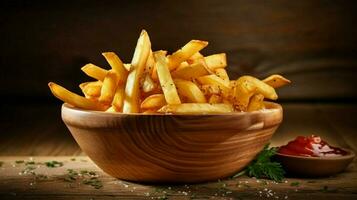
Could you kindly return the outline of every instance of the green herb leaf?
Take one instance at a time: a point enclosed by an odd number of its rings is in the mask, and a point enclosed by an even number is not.
[[[24,163],[24,160],[16,160],[15,162],[16,164],[20,164]]]
[[[50,168],[62,167],[63,165],[63,163],[58,161],[47,161],[49,162],[45,162],[45,165]]]
[[[284,171],[280,163],[271,161],[271,157],[275,155],[277,151],[277,148],[269,148],[269,144],[267,144],[264,148],[259,154],[250,164],[243,172],[240,172],[234,176],[232,177],[237,177],[243,174],[246,174],[251,177],[262,178],[267,178],[276,181],[281,181],[284,177],[285,172]]]

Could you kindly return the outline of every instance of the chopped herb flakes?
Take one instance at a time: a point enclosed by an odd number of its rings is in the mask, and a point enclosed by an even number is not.
[[[16,164],[20,164],[24,163],[24,160],[16,160],[15,162]]]
[[[81,179],[83,184],[89,185],[95,188],[95,189],[99,189],[103,187],[103,186],[102,182],[98,179],[98,176],[94,171],[82,170],[79,172],[76,171],[72,169],[68,169],[67,172],[66,176],[64,177],[64,181],[69,182],[73,182],[79,179]]]
[[[55,161],[47,161],[49,162],[45,162],[45,165],[50,168],[62,167],[63,166],[63,162]]]

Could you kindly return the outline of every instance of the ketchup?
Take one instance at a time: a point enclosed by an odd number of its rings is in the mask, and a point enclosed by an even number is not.
[[[286,145],[279,148],[278,153],[283,154],[298,156],[314,157],[335,156],[347,155],[347,152],[339,148],[331,146],[325,141],[323,140],[318,136],[317,136],[311,135],[313,136],[308,136],[306,137],[302,136],[298,136],[295,140],[291,141]]]

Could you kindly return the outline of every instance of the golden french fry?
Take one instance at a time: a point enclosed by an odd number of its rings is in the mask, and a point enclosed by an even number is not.
[[[108,71],[93,64],[89,63],[82,67],[81,70],[87,75],[91,77],[100,81],[103,81]]]
[[[263,109],[265,108],[263,101],[264,100],[264,96],[261,94],[256,94],[251,97],[247,110],[249,112],[250,112]]]
[[[146,65],[145,72],[149,74],[153,74],[152,73],[155,63],[155,61],[152,50],[150,50],[150,53],[147,60]]]
[[[208,45],[208,41],[192,40],[185,45],[179,50],[174,53],[170,56],[169,55],[168,63],[169,69],[172,70],[179,66],[179,64],[185,61]]]
[[[210,96],[208,103],[213,104],[221,103],[222,101],[222,97],[218,95],[214,94]]]
[[[117,112],[115,108],[113,107],[115,106],[112,106],[108,108],[105,112],[112,113],[116,113]]]
[[[194,54],[186,61],[190,63],[191,64],[195,62],[193,61],[200,59],[204,59],[204,56],[199,52],[198,52]]]
[[[186,67],[190,66],[190,64],[188,62],[184,61],[174,70],[176,71],[180,70]]]
[[[215,54],[208,56],[204,58],[207,65],[211,70],[214,70],[218,68],[223,68],[227,66],[227,62],[226,55],[225,53],[221,53],[219,54]]]
[[[113,52],[105,52],[101,54],[105,57],[105,58],[109,64],[112,68],[113,71],[117,73],[118,77],[118,83],[125,83],[127,76],[128,72],[124,66],[123,63],[117,55]]]
[[[115,94],[116,89],[118,85],[118,75],[117,73],[113,71],[109,71],[106,76],[103,82],[99,99],[99,103],[100,102],[104,104],[108,104],[108,105],[112,103],[113,98]]]
[[[211,85],[215,85],[221,88],[222,89],[229,89],[229,87],[230,83],[225,81],[216,75],[212,75],[214,74],[210,75],[202,76],[195,79],[199,82],[199,83],[204,85],[206,84]]]
[[[116,89],[114,97],[112,103],[112,108],[113,106],[115,110],[119,112],[120,111],[122,111],[124,99],[125,97],[125,87],[124,89],[125,85],[123,84],[119,84]]]
[[[157,109],[148,109],[150,110],[146,110],[141,113],[143,114],[152,114],[157,113]]]
[[[230,81],[229,77],[225,69],[223,68],[217,68],[215,71],[215,72],[217,76],[225,81],[227,85],[229,85]]]
[[[158,81],[158,77],[157,73],[156,64],[155,64],[152,71],[152,75],[151,75],[153,80],[156,81]],[[153,55],[157,55],[159,55],[159,54],[163,56],[166,56],[167,52],[168,51],[162,50],[157,51],[153,52]],[[154,56],[154,60],[156,63],[155,56]]]
[[[199,103],[182,103],[184,104],[170,105],[166,105],[159,109],[158,112],[163,113],[174,113],[193,114],[207,114],[222,113],[233,112],[234,110],[232,105],[230,104],[219,104]]]
[[[162,89],[165,97],[166,102],[169,104],[180,104],[181,102],[179,97],[175,86],[170,73],[169,69],[167,65],[167,58],[160,54],[154,54],[156,62],[156,67],[159,80]]]
[[[194,63],[194,64],[181,68],[183,67],[181,67],[176,70],[172,72],[172,77],[177,78],[188,80],[193,80],[191,79],[196,78],[202,76],[210,74],[202,63]]]
[[[237,84],[247,84],[247,82],[251,83],[256,89],[257,93],[263,94],[265,98],[272,99],[270,100],[275,100],[279,97],[278,96],[276,93],[274,88],[260,80],[251,76],[242,76],[237,80]]]
[[[127,63],[123,64],[124,68],[128,71],[132,70],[131,69],[131,64],[130,63]]]
[[[269,85],[273,87],[274,88],[279,88],[287,84],[291,83],[291,81],[280,75],[274,74],[276,75],[272,75],[264,79],[263,82],[264,82]]]
[[[131,64],[132,70],[128,75],[125,90],[125,96],[123,108],[123,113],[135,113],[139,112],[140,84],[140,80],[143,74],[148,57],[150,53],[151,48],[151,44],[150,39],[146,31],[144,29],[140,34]]]
[[[174,82],[177,88],[178,93],[179,95],[184,97],[191,103],[206,103],[206,99],[204,95],[197,85],[190,81],[185,80],[175,79]]]
[[[53,95],[64,102],[65,102],[79,108],[91,110],[98,110],[103,111],[107,109],[107,107],[95,101],[78,95],[53,82],[49,82],[48,85]]]
[[[165,96],[162,94],[155,94],[150,96],[146,98],[145,98],[141,104],[141,109],[156,109],[160,108],[165,105],[166,105]]]
[[[92,82],[88,82],[82,83],[78,86],[80,87],[82,91],[85,96],[85,97],[90,98],[95,98],[99,97],[101,93],[102,83],[101,81],[96,81]]]
[[[154,82],[149,74],[146,73],[144,76],[144,79],[142,84],[142,88],[143,92],[147,93],[153,91],[156,87],[156,83],[154,83]]]
[[[256,90],[256,86],[251,83],[251,82],[244,79],[238,79],[238,80],[233,83],[235,84],[231,84],[231,94],[230,96],[232,100],[233,104],[237,110],[244,111],[246,111],[249,103],[250,98],[255,94]]]
[[[176,86],[177,90],[178,93],[180,97],[184,97],[189,103],[205,103],[207,102],[205,96],[202,92],[198,86],[190,81],[179,79],[174,79],[174,82]]]

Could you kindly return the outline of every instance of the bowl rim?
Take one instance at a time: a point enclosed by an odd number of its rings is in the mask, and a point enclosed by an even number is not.
[[[345,148],[340,148],[343,150],[347,151],[347,155],[338,156],[334,156],[328,157],[330,156],[320,157],[312,157],[302,156],[292,155],[282,154],[277,152],[276,155],[277,156],[292,158],[298,159],[315,160],[343,160],[353,158],[356,156],[355,152],[353,150]]]
[[[259,113],[267,114],[270,113],[278,112],[282,112],[282,107],[280,104],[271,102],[264,102],[269,108],[261,110],[249,112],[240,112],[218,113],[194,113],[190,114],[178,113],[118,113],[107,112],[103,111],[87,110],[75,107],[67,103],[63,103],[62,106],[62,110],[64,109],[83,114],[94,114],[108,116],[229,116],[236,115],[234,116],[241,115],[253,115]]]

